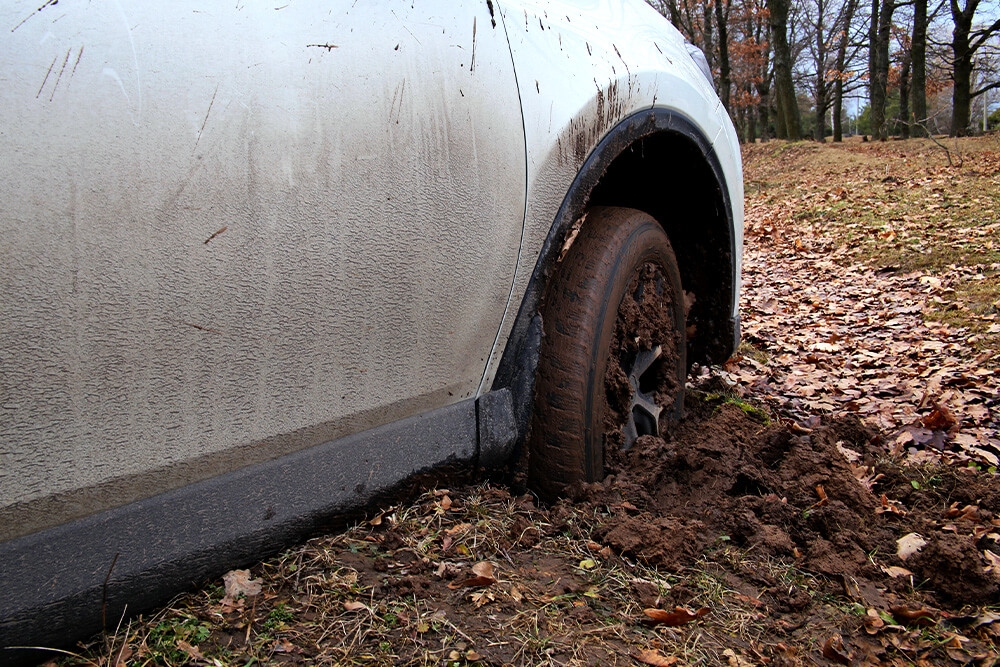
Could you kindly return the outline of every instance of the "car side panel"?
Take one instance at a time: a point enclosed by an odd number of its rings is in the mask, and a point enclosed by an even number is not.
[[[474,396],[507,304],[522,231],[525,170],[522,124],[508,45],[485,3],[308,1],[274,4],[63,0],[59,3],[7,2],[0,11],[0,180],[5,186],[0,221],[0,541]]]

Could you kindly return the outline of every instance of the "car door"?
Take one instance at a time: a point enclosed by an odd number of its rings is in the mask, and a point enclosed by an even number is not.
[[[0,223],[0,523],[3,539],[474,396],[508,301],[522,230],[525,189],[524,138],[509,49],[489,3],[308,1],[206,3],[192,0],[165,3],[34,0],[7,2],[0,11],[4,37],[0,43],[0,180],[5,186]]]

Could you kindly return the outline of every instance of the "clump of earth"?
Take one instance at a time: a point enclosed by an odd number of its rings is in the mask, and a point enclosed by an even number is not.
[[[696,390],[687,402],[689,414],[667,439],[643,435],[632,449],[615,456],[606,480],[586,487],[583,501],[595,505],[630,508],[628,512],[613,513],[599,530],[599,538],[627,556],[677,571],[720,540],[772,557],[792,559],[797,567],[841,583],[844,592],[869,607],[888,609],[906,599],[956,611],[967,605],[980,605],[998,601],[998,573],[987,572],[993,552],[999,554],[1000,486],[973,468],[906,469],[888,457],[880,435],[850,416],[834,418],[813,430],[781,423],[765,424],[766,416],[741,402]],[[794,608],[797,603],[781,590],[771,590],[778,606]]]

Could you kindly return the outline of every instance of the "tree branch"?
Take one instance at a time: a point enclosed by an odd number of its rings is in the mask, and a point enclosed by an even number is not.
[[[969,98],[974,98],[988,91],[995,89],[1000,88],[1000,79],[978,90],[971,93]]]

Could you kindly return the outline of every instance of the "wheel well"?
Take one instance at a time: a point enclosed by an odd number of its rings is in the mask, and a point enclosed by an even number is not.
[[[617,206],[639,209],[656,218],[667,232],[677,257],[685,292],[693,294],[695,300],[688,315],[689,343],[688,362],[720,361],[731,353],[732,335],[730,324],[734,282],[732,230],[724,193],[712,168],[699,146],[683,134],[667,131],[645,136],[628,145],[610,164],[591,191],[589,205]]]

